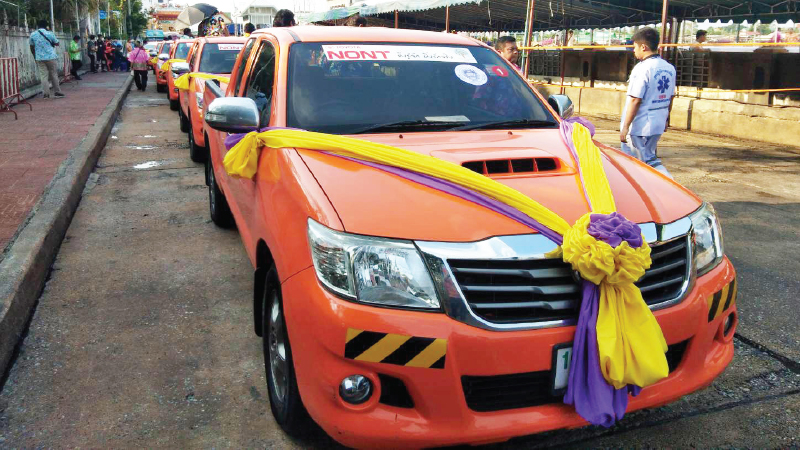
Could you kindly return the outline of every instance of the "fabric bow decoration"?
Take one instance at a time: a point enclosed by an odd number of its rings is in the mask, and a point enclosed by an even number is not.
[[[650,250],[637,224],[629,221],[616,211],[614,200],[603,166],[603,155],[591,139],[595,128],[588,122],[577,118],[563,121],[560,127],[561,136],[576,163],[584,194],[591,210],[571,226],[560,216],[515,189],[453,163],[407,150],[354,138],[290,129],[270,129],[229,136],[225,143],[229,150],[222,161],[226,172],[234,177],[253,178],[258,171],[259,151],[263,147],[271,151],[283,148],[295,148],[323,152],[374,167],[429,187],[469,200],[532,228],[560,245],[561,255],[582,277],[582,301],[574,339],[571,366],[564,402],[573,406],[580,415],[592,424],[610,426],[625,414],[629,392],[633,394],[667,376],[666,343],[658,323],[634,284],[651,265]],[[276,178],[275,168],[265,169],[264,178]]]

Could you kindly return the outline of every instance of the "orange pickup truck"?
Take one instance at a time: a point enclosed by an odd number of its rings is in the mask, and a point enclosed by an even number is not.
[[[165,41],[158,44],[157,51],[157,61],[153,68],[156,81],[156,92],[163,93],[167,91],[167,80],[168,72],[161,69],[163,63],[169,59],[170,51],[172,47],[172,41]]]
[[[399,147],[461,165],[530,196],[572,224],[588,211],[576,163],[559,133],[559,122],[571,114],[571,102],[564,96],[541,97],[496,51],[474,40],[453,34],[376,28],[296,27],[266,29],[251,34],[239,55],[229,85],[206,82],[204,134],[210,151],[206,169],[211,219],[219,226],[236,225],[254,269],[254,331],[261,337],[271,410],[278,424],[291,435],[302,432],[303,420],[309,416],[337,441],[352,447],[421,447],[496,442],[523,435],[588,424],[561,398],[581,299],[578,279],[562,258],[552,256],[557,244],[522,224],[468,200],[357,161],[300,147],[262,151],[254,179],[229,177],[223,165],[227,145],[240,133],[267,127],[285,127],[348,136]],[[621,215],[639,224],[652,252],[652,265],[636,284],[660,325],[668,346],[669,375],[629,400],[628,411],[662,405],[709,385],[732,360],[736,314],[735,270],[723,252],[721,232],[714,209],[671,179],[612,148],[602,148],[603,165]]]
[[[187,56],[187,65],[185,69],[191,72],[202,72],[229,77],[240,51],[243,47],[246,37],[203,37],[196,39]],[[205,162],[207,154],[205,135],[203,129],[203,102],[204,90],[206,81],[200,78],[191,78],[189,85],[189,89],[180,91],[179,96],[180,109],[179,111],[181,131],[188,133],[190,158],[196,162]]]
[[[178,90],[174,85],[174,81],[179,75],[169,70],[165,72],[167,98],[168,96],[170,109],[177,112],[179,108]],[[185,39],[174,41],[169,55],[169,59],[186,59],[190,49],[195,39]]]

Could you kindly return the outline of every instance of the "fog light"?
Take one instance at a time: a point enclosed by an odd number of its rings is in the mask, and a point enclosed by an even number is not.
[[[727,337],[732,329],[735,322],[734,317],[735,319],[735,314],[729,314],[725,319],[723,329],[723,336]]]
[[[344,401],[353,404],[360,404],[368,400],[372,393],[372,388],[370,380],[366,377],[361,375],[352,375],[343,379],[340,385],[339,390],[340,395]]]

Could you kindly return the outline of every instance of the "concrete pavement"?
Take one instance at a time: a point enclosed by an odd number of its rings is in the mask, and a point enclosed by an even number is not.
[[[128,73],[85,74],[82,81],[63,84],[62,89],[67,98],[46,100],[39,97],[28,101],[34,106],[32,112],[25,104],[15,107],[20,119],[14,120],[13,114],[0,114],[0,135],[4,144],[0,147],[0,252],[10,242],[60,165],[71,151],[81,142],[128,77]]]
[[[315,429],[302,441],[290,441],[278,428],[269,413],[260,341],[252,332],[251,310],[252,271],[236,230],[221,230],[209,222],[202,167],[189,161],[185,134],[178,132],[178,118],[151,83],[146,94],[132,93],[73,219],[19,355],[0,394],[0,447],[234,447],[329,448],[335,444]],[[591,427],[517,439],[491,448],[576,447],[784,447],[799,444],[800,373],[792,363],[800,361],[795,344],[799,338],[796,287],[799,189],[798,156],[793,149],[689,133],[673,132],[664,137],[662,156],[677,179],[716,205],[722,218],[727,251],[739,270],[740,334],[733,363],[710,387],[664,407],[633,413],[611,430]],[[614,122],[595,119],[600,140],[613,144],[618,137]]]

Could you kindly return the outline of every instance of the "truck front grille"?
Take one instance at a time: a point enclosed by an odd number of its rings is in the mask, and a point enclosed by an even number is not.
[[[559,258],[549,259],[502,260],[448,259],[449,266],[469,306],[474,314],[487,321],[495,323],[516,323],[576,319],[580,302],[580,283],[570,266]],[[654,305],[673,300],[681,296],[689,275],[690,248],[687,234],[671,241],[655,245],[651,249],[652,266],[637,283],[647,304]]]

